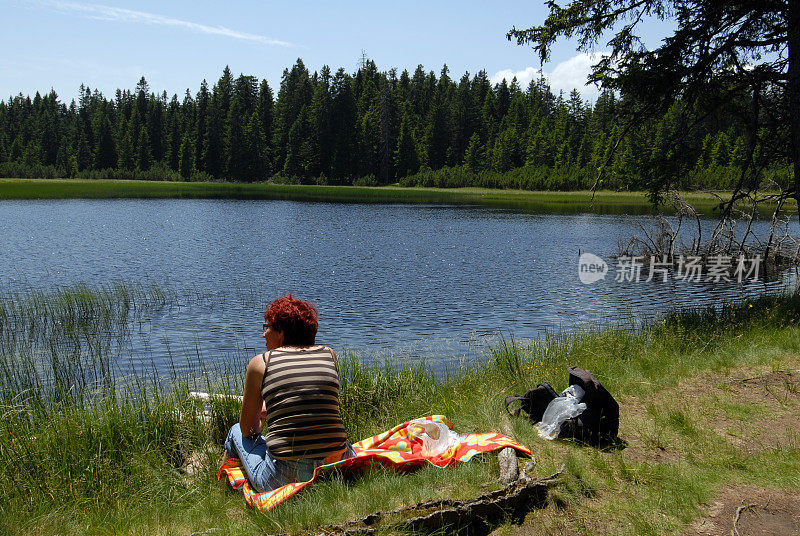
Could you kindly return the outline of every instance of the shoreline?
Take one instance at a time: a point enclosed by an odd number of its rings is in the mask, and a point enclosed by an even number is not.
[[[438,378],[426,365],[363,364],[354,355],[343,355],[340,361],[342,411],[349,437],[358,440],[420,415],[439,413],[449,417],[458,433],[509,430],[514,438],[534,450],[536,476],[547,476],[565,465],[565,473],[551,493],[548,509],[531,512],[521,528],[503,524],[502,534],[558,526],[580,533],[580,519],[595,518],[597,534],[671,534],[700,518],[718,491],[745,479],[764,492],[777,489],[800,495],[800,452],[795,431],[800,418],[800,294],[764,297],[723,308],[679,311],[634,331],[625,326],[591,327],[529,343],[505,341],[490,349],[483,362],[469,364]],[[4,330],[0,390],[5,411],[0,419],[0,448],[9,461],[0,472],[6,505],[0,511],[0,532],[10,534],[126,532],[187,535],[216,527],[225,534],[257,532],[298,534],[422,500],[471,498],[496,487],[497,457],[489,457],[444,471],[433,466],[407,475],[372,470],[350,481],[336,479],[316,485],[264,516],[257,513],[215,479],[222,437],[239,416],[236,401],[213,401],[206,418],[200,418],[197,403],[186,395],[199,386],[179,379],[166,388],[160,377],[142,377],[128,389],[101,382],[105,390],[75,390],[75,373],[88,371],[69,356],[58,362],[60,336],[84,338],[101,380],[104,354],[93,354],[101,328],[116,330],[129,316],[161,308],[171,297],[157,288],[134,286],[107,288],[79,287],[53,295],[35,294],[0,303],[3,324],[17,329]],[[569,364],[589,369],[620,403],[622,450],[602,451],[566,441],[544,442],[526,419],[508,417],[501,401],[547,380],[559,391],[565,387]],[[231,370],[230,375],[201,386],[204,392],[241,394],[241,374]],[[43,366],[67,382],[48,399],[41,383],[28,383]],[[54,350],[53,360],[34,358],[38,342]],[[29,442],[31,428],[36,429],[37,442]]]
[[[655,214],[659,212],[649,203],[645,192],[597,191],[593,205],[590,191],[530,191],[471,188],[444,189],[438,188],[388,186],[370,187],[273,184],[269,183],[179,182],[124,180],[42,179],[7,179],[0,179],[0,200],[69,199],[191,199],[283,200],[344,203],[419,204],[472,205],[511,209],[538,213],[567,214],[589,213],[606,214]],[[682,197],[704,216],[713,216],[717,200],[710,192],[681,192]],[[770,216],[774,205],[766,203],[760,207],[760,214]],[[671,209],[662,206],[661,212],[669,214]]]

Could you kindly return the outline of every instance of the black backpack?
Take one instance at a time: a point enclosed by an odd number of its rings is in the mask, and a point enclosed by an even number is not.
[[[551,401],[559,395],[548,382],[539,383],[535,389],[529,389],[524,395],[518,396],[513,396],[505,398],[505,407],[507,412],[510,404],[516,401],[520,401],[520,407],[509,413],[515,416],[519,415],[521,410],[527,413],[532,422],[537,422],[541,421],[544,412]]]
[[[613,397],[606,389],[589,371],[576,367],[569,367],[569,385],[578,385],[586,392],[581,400],[587,407],[581,414],[566,421],[560,426],[559,438],[572,438],[593,446],[604,446],[614,443],[617,438],[619,426],[619,405]],[[505,401],[506,411],[512,402],[520,401],[522,405],[511,414],[517,416],[521,410],[527,412],[532,423],[540,421],[548,404],[558,395],[548,383],[542,383],[521,396],[507,397]]]

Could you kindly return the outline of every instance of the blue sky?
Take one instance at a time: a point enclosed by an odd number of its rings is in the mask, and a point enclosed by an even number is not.
[[[326,65],[354,72],[363,50],[383,71],[393,67],[413,71],[418,64],[438,73],[445,62],[454,78],[483,69],[496,81],[517,73],[523,82],[538,75],[539,61],[532,49],[506,41],[505,34],[513,26],[525,28],[542,22],[548,13],[544,2],[407,2],[383,6],[375,2],[239,2],[223,3],[199,2],[14,0],[2,0],[0,30],[0,98],[55,89],[64,102],[76,97],[81,82],[111,97],[117,88],[133,89],[140,77],[145,75],[153,91],[182,94],[188,87],[194,95],[205,77],[211,86],[228,64],[235,75],[242,73],[267,79],[276,92],[283,69],[291,66],[299,56],[312,72]],[[574,43],[564,41],[553,48],[552,61],[542,67],[555,90],[572,88],[583,83],[591,61],[576,51]],[[648,21],[646,41],[650,47],[658,43],[669,24]],[[577,88],[590,100],[596,92],[592,87]]]

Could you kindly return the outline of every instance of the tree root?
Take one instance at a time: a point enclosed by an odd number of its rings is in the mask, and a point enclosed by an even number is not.
[[[545,478],[535,480],[524,475],[502,489],[484,494],[474,499],[464,500],[443,499],[424,502],[411,506],[387,512],[376,512],[359,519],[340,524],[320,527],[315,533],[327,536],[363,536],[375,533],[377,528],[391,527],[396,530],[417,533],[428,533],[440,532],[455,533],[467,536],[484,536],[490,533],[497,525],[506,520],[519,524],[531,509],[545,507],[548,489],[559,481],[559,477],[564,471],[563,467],[557,473]]]
[[[733,527],[731,532],[731,536],[740,536],[738,529],[738,525],[740,518],[741,514],[746,510],[753,508],[757,506],[757,504],[750,504],[746,505],[742,504],[744,505],[739,506],[736,511],[734,517],[733,523]]]

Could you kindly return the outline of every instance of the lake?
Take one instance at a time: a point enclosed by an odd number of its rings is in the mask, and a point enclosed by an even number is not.
[[[91,285],[119,281],[153,282],[175,293],[176,303],[137,322],[116,360],[134,367],[178,365],[200,358],[209,365],[242,363],[263,348],[260,330],[264,308],[271,299],[287,293],[315,302],[321,312],[318,340],[340,352],[352,349],[363,359],[424,359],[438,369],[460,360],[478,358],[498,338],[532,339],[553,331],[574,329],[591,323],[638,322],[679,307],[716,306],[795,285],[794,273],[785,273],[774,279],[744,282],[615,281],[615,255],[619,244],[652,222],[648,216],[534,214],[487,207],[310,203],[285,201],[153,200],[0,201],[0,238],[5,246],[0,261],[0,291],[6,293],[86,282]],[[594,253],[609,262],[609,275],[590,286],[579,281],[579,253]],[[705,237],[716,222],[703,220]],[[755,232],[764,232],[768,224],[757,222]]]

